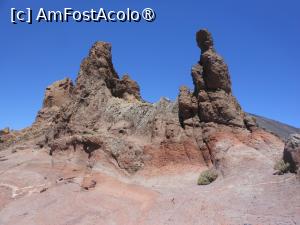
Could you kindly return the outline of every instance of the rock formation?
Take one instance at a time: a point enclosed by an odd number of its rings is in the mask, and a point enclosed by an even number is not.
[[[162,98],[159,102],[152,104],[148,103],[141,98],[139,85],[127,75],[120,77],[113,67],[111,45],[104,42],[96,42],[92,47],[87,57],[82,61],[78,77],[74,83],[68,78],[54,83],[46,89],[43,105],[32,126],[19,131],[0,130],[0,224],[16,225],[52,224],[176,224],[297,224],[300,220],[300,187],[295,175],[290,173],[280,176],[273,176],[275,162],[282,157],[284,143],[277,137],[257,127],[252,117],[244,113],[233,95],[228,68],[224,61],[216,52],[211,34],[206,30],[200,30],[195,37],[201,51],[200,61],[192,68],[193,90],[183,86],[179,91],[178,99],[174,102]],[[285,160],[291,164],[294,172],[299,166],[299,136],[294,136],[285,146]],[[196,185],[199,174],[213,166],[219,175],[212,185],[204,187]]]
[[[200,61],[192,69],[192,75],[194,86],[195,87],[193,93],[189,92],[185,86],[180,89],[179,105],[181,119],[183,123],[187,119],[197,116],[202,122],[214,122],[220,124],[230,125],[249,128],[255,126],[255,124],[252,118],[246,117],[239,104],[232,94],[230,77],[228,68],[222,57],[216,53],[212,36],[207,30],[200,30],[196,35],[197,44],[201,49],[201,54]]]
[[[285,145],[283,158],[286,163],[289,163],[290,167],[290,171],[295,173],[295,172],[299,173],[300,167],[300,134],[292,134],[286,142]]]
[[[56,114],[63,105],[68,104],[71,100],[73,89],[73,85],[72,81],[68,78],[66,78],[66,79],[58,81],[46,88],[45,95],[42,108],[38,113],[36,120],[36,122],[43,121],[50,119]]]
[[[138,84],[127,75],[120,78],[113,66],[112,59],[111,44],[103,42],[96,42],[92,47],[88,55],[82,62],[75,84],[68,78],[54,83],[47,88],[42,108],[39,112],[33,126],[24,130],[17,134],[14,143],[26,140],[34,140],[38,146],[48,148],[51,155],[59,151],[79,151],[86,152],[90,162],[96,163],[101,158],[128,173],[133,173],[143,168],[158,168],[172,164],[185,164],[209,166],[215,165],[218,153],[213,147],[215,134],[222,132],[237,133],[243,133],[249,136],[256,126],[255,122],[243,112],[239,104],[232,94],[230,76],[226,63],[216,52],[211,34],[206,30],[200,30],[196,35],[196,41],[201,50],[200,60],[192,69],[191,73],[194,85],[194,91],[190,90],[186,87],[181,87],[179,92],[178,101],[172,102],[162,98],[158,103],[150,104],[142,100]]]

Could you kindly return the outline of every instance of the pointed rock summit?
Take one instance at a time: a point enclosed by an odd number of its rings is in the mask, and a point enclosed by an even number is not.
[[[213,41],[211,33],[206,30],[201,30],[197,32],[196,37],[197,43],[201,50],[201,56],[199,64],[202,66],[202,70],[203,78],[207,90],[212,90],[212,91],[220,89],[224,90],[227,94],[231,92],[231,82],[229,73],[228,68],[222,57],[215,52]],[[199,67],[194,69],[199,71]]]
[[[130,100],[141,100],[140,92],[140,88],[136,82],[132,80],[128,74],[124,75],[122,79],[120,79],[114,68],[112,61],[111,44],[104,42],[96,42],[91,48],[88,56],[82,62],[80,68],[79,74],[76,81],[76,92],[82,95],[91,94],[96,94],[100,90],[104,91],[107,95],[111,95],[115,97],[124,98]]]

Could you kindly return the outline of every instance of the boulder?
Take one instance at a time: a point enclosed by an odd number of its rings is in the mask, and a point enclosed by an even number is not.
[[[298,172],[299,174],[300,164],[300,134],[292,134],[288,139],[285,144],[283,156],[284,161],[290,165],[290,171],[296,173]]]

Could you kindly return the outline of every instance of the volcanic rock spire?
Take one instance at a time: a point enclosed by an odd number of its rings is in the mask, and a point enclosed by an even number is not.
[[[112,95],[116,97],[123,98],[129,100],[141,100],[140,92],[140,88],[136,82],[132,80],[128,74],[124,75],[122,79],[120,79],[114,68],[112,61],[111,44],[106,42],[96,42],[89,51],[89,55],[82,61],[80,69],[79,74],[76,81],[76,89],[79,94],[84,89],[84,95],[95,93],[101,90],[106,90]]]
[[[213,90],[221,89],[228,93],[232,92],[231,91],[231,82],[229,74],[228,68],[222,57],[215,52],[214,47],[213,41],[211,33],[206,30],[199,30],[196,35],[197,44],[201,49],[202,54],[201,55],[200,64],[203,68],[203,77],[207,90]]]
[[[251,119],[246,117],[239,104],[232,94],[231,85],[231,81],[228,68],[222,57],[216,53],[212,36],[208,30],[204,29],[196,32],[196,38],[197,44],[201,50],[200,60],[192,69],[191,73],[194,85],[194,92],[192,93],[185,87],[180,88],[179,101],[179,107],[180,111],[179,113],[182,124],[184,125],[184,121],[190,118],[198,117],[201,122],[213,122],[228,125],[243,127],[255,124]]]

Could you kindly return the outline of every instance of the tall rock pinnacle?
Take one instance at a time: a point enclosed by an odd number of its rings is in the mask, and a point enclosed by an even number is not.
[[[215,52],[213,42],[212,36],[210,32],[206,30],[199,30],[196,35],[197,44],[201,49],[202,54],[201,55],[200,64],[203,68],[203,78],[205,82],[206,88],[210,90],[214,90],[221,89],[228,93],[231,92],[231,82],[229,74],[228,68],[222,57]]]
[[[113,79],[119,79],[119,77],[115,70],[112,62],[111,45],[110,43],[102,42],[96,42],[89,51],[89,55],[83,60],[81,64],[79,73],[76,82],[77,89],[86,89],[88,92],[95,88],[99,88],[104,85],[103,82],[109,83],[108,82]]]
[[[241,127],[244,127],[254,123],[246,117],[239,104],[232,94],[231,87],[231,82],[228,68],[222,57],[216,53],[212,36],[208,30],[204,29],[196,32],[196,37],[197,45],[200,47],[201,51],[200,61],[192,68],[192,77],[194,85],[194,92],[190,94],[186,88],[181,88],[179,96],[179,105],[181,121],[197,116],[203,122],[212,122]],[[190,107],[190,111],[186,109]],[[187,102],[191,102],[188,105]]]
[[[84,95],[91,94],[95,94],[101,90],[116,97],[122,98],[141,100],[139,85],[126,74],[121,80],[114,68],[112,61],[111,44],[104,42],[96,42],[89,51],[89,55],[82,61],[78,77],[76,81],[76,92],[79,93],[84,92],[83,96]]]

